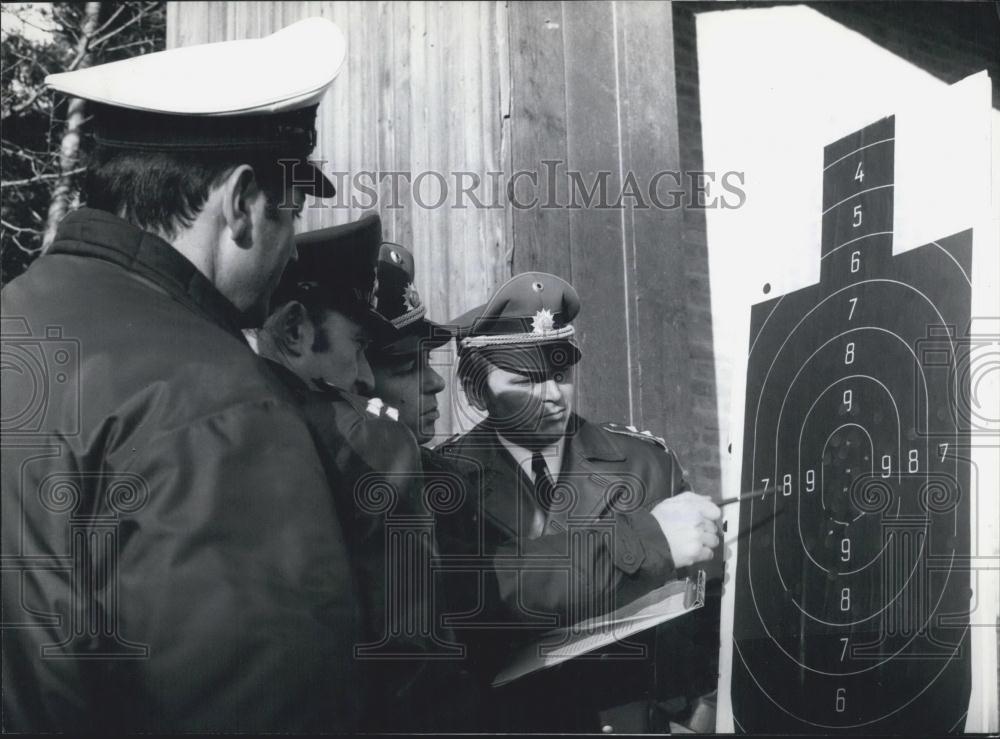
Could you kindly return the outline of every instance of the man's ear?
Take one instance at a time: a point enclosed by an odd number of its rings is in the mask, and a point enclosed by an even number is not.
[[[283,353],[295,357],[302,356],[312,343],[312,334],[308,314],[302,303],[293,300],[279,307],[269,318],[267,323],[271,333],[277,340]]]
[[[222,186],[222,212],[233,241],[243,248],[251,247],[252,219],[251,203],[258,190],[254,170],[250,165],[244,164],[235,168],[225,179]]]

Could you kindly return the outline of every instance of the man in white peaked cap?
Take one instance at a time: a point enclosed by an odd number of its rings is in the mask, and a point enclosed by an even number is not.
[[[266,38],[177,49],[47,78],[53,89],[91,101],[94,153],[79,209],[64,218],[51,249],[3,290],[2,584],[3,730],[16,732],[221,731],[350,731],[357,708],[352,649],[358,639],[354,597],[343,537],[313,438],[289,393],[252,352],[240,331],[253,322],[293,252],[293,222],[307,193],[329,197],[334,188],[307,159],[315,142],[314,119],[318,102],[344,62],[345,38],[332,22],[316,18],[300,22]]]

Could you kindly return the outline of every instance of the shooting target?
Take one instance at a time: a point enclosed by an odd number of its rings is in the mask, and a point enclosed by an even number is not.
[[[742,490],[774,489],[774,494],[740,503],[737,565],[728,579],[735,591],[731,687],[733,722],[737,731],[939,733],[960,730],[970,702],[970,465],[967,451],[972,427],[962,399],[970,396],[968,333],[971,315],[972,230],[949,234],[917,248],[893,256],[894,118],[888,117],[828,145],[824,151],[821,269],[818,283],[752,306],[743,429]]]

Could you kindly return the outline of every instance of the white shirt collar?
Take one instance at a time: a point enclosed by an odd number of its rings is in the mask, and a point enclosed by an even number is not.
[[[496,432],[500,442],[526,475],[528,479],[534,482],[534,474],[531,463],[533,452],[510,441],[501,432]],[[561,435],[556,442],[544,448],[539,450],[545,459],[550,475],[553,481],[557,480],[561,470],[563,454],[565,443],[565,435]]]

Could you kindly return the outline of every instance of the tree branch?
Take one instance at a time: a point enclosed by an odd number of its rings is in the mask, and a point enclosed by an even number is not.
[[[140,45],[150,44],[151,40],[147,38],[143,38],[113,47],[106,47],[102,49],[102,53],[107,54]]]
[[[0,117],[0,121],[4,121],[14,116],[18,115],[32,106],[37,100],[47,89],[43,85],[39,85],[37,89],[24,101],[12,107]]]
[[[5,139],[0,139],[0,148],[15,156],[28,160],[39,160],[47,158],[52,159],[54,155],[48,151],[36,151],[20,145]]]
[[[95,35],[101,33],[111,26],[115,19],[124,11],[126,6],[123,4],[118,6],[108,19],[98,28],[94,32]]]
[[[86,168],[78,166],[81,134],[85,119],[86,101],[80,98],[71,97],[68,104],[65,128],[61,139],[59,165],[61,176],[57,177],[52,192],[42,243],[43,253],[54,240],[57,226],[68,211],[72,195],[70,179],[71,175]],[[92,57],[90,43],[98,26],[102,6],[102,2],[86,2],[84,9],[84,19],[82,25],[82,34],[75,62],[85,67],[90,66]]]
[[[102,44],[109,39],[120,33],[129,26],[145,18],[154,3],[147,6],[137,11],[136,15],[117,28],[110,31],[103,36],[97,38],[90,42],[90,48],[95,48]]]
[[[20,227],[14,224],[8,222],[0,218],[0,226],[6,229],[14,231],[19,234],[22,233],[29,233],[37,235],[42,234],[41,230],[32,228]]]
[[[41,174],[34,177],[18,180],[10,180],[0,182],[0,188],[18,187],[32,185],[45,181],[58,179],[64,176],[72,176],[86,171],[86,167],[80,167],[64,173]]]

